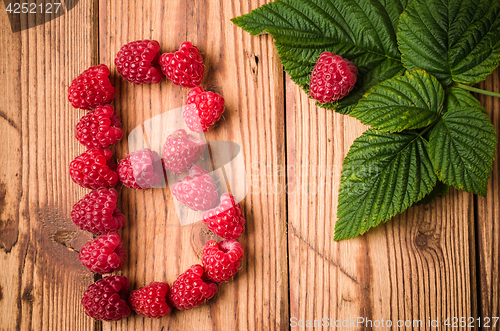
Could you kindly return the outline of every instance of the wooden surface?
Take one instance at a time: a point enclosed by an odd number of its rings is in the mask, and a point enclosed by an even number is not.
[[[500,267],[500,167],[499,152],[500,148],[497,144],[497,150],[493,167],[493,172],[488,184],[488,194],[486,198],[478,197],[476,201],[477,209],[476,228],[477,226],[477,252],[476,256],[478,265],[478,275],[479,285],[478,292],[480,313],[484,316],[500,316],[500,279],[499,275]],[[477,94],[478,98],[488,111],[490,118],[495,126],[497,137],[497,141],[500,141],[500,99]],[[486,81],[480,84],[481,88],[497,92],[500,92],[500,71],[498,68]]]
[[[268,1],[210,0],[154,1],[81,0],[71,11],[51,21],[13,34],[6,15],[0,14],[0,41],[3,48],[0,65],[3,88],[0,98],[0,155],[0,330],[289,330],[290,319],[311,320],[327,317],[335,321],[362,317],[373,320],[423,320],[424,326],[404,329],[427,330],[428,318],[442,321],[447,317],[499,317],[500,207],[500,163],[496,160],[486,199],[454,190],[430,204],[412,208],[361,237],[337,243],[332,242],[342,161],[352,141],[366,129],[357,120],[319,108],[284,74],[270,36],[251,37],[228,20],[250,11]],[[67,170],[71,160],[85,150],[74,138],[74,125],[85,112],[73,109],[66,100],[67,88],[73,78],[89,66],[103,62],[109,66],[118,95],[113,102],[127,135],[151,118],[183,105],[188,91],[165,81],[158,85],[136,86],[125,82],[116,73],[113,61],[120,46],[130,41],[150,38],[160,41],[162,53],[172,51],[184,40],[190,40],[201,50],[207,67],[202,85],[225,96],[226,108],[223,120],[205,136],[208,142],[231,141],[241,146],[244,156],[248,194],[241,204],[247,217],[247,228],[240,240],[246,250],[242,268],[234,280],[220,286],[217,296],[208,303],[190,311],[175,312],[157,321],[134,315],[119,322],[97,322],[84,315],[80,302],[82,291],[97,278],[79,263],[77,250],[92,237],[72,224],[70,217],[71,206],[87,192],[71,181]],[[211,237],[200,223],[181,226],[169,188],[140,191],[119,187],[119,205],[128,222],[121,231],[128,254],[125,268],[119,273],[130,278],[132,289],[156,280],[172,283],[178,274],[198,262],[203,243]],[[487,97],[480,97],[499,133],[500,129],[500,101]],[[126,138],[111,148],[118,159],[124,158],[135,141]],[[481,86],[485,89],[500,92],[500,74],[498,70]],[[21,27],[34,26],[41,16],[21,20]],[[347,330],[371,329],[360,326],[343,328]]]

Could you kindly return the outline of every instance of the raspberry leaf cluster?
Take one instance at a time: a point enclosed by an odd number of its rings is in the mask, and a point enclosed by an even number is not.
[[[485,196],[497,142],[495,131],[484,108],[467,90],[500,97],[498,93],[483,91],[468,85],[481,82],[496,69],[500,61],[500,5],[497,0],[445,0],[436,2],[431,0],[398,1],[364,0],[277,0],[231,21],[253,35],[267,33],[272,34],[285,71],[308,93],[314,66],[323,52],[332,52],[353,62],[358,70],[357,80],[352,92],[337,102],[319,105],[354,117],[372,127],[353,143],[344,161],[341,179],[334,240],[338,240],[355,237],[415,204],[426,203],[437,197],[446,195],[450,187]]]
[[[497,0],[448,0],[444,1],[422,0],[416,0],[411,3],[400,17],[397,37],[404,67],[409,70],[422,69],[433,75],[446,86],[454,82],[466,84],[473,84],[481,82],[495,70],[499,63],[500,55],[500,6]]]
[[[308,92],[311,72],[321,53],[325,51],[335,53],[352,62],[358,69],[358,79],[352,92],[337,103],[321,104],[321,107],[334,109],[343,114],[349,113],[367,90],[373,86],[404,71],[396,37],[399,16],[405,8],[406,1],[358,0],[277,0],[254,10],[248,14],[232,19],[232,22],[253,35],[268,33],[273,36],[283,66],[293,81]]]

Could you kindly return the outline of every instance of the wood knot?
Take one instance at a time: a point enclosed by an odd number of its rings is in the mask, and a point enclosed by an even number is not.
[[[427,247],[428,243],[428,236],[422,233],[419,233],[415,238],[415,243],[417,247],[422,248],[423,248]]]
[[[34,297],[32,293],[32,288],[30,287],[25,290],[22,295],[22,300],[25,301],[32,303],[34,301]]]
[[[210,231],[203,222],[197,222],[192,225],[191,230],[191,245],[195,253],[199,259],[201,259],[203,250],[206,242],[210,240],[216,240],[218,243],[222,239]]]

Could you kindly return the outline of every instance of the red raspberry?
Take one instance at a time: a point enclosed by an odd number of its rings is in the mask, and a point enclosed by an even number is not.
[[[207,171],[198,166],[194,165],[190,169],[188,174],[181,181],[174,184],[171,190],[176,199],[191,209],[197,211],[201,211],[209,209],[216,205],[218,196],[217,188],[212,178],[209,176]]]
[[[139,40],[128,43],[122,46],[115,59],[115,64],[120,75],[129,82],[134,84],[153,83],[159,83],[163,76],[158,62],[160,46],[156,40]]]
[[[118,233],[113,232],[103,234],[91,241],[85,244],[80,251],[79,255],[79,259],[85,267],[86,267],[93,273],[105,274],[121,270],[124,265],[126,254],[122,239]]]
[[[310,96],[322,104],[338,100],[346,96],[353,88],[356,82],[356,78],[358,71],[353,63],[333,53],[327,52],[323,52],[317,62],[312,73],[309,89]]]
[[[204,270],[202,266],[198,264],[192,266],[175,280],[170,289],[169,299],[173,306],[174,306],[180,310],[187,310],[198,306],[212,298],[217,293],[217,286],[216,284],[205,279],[204,274]]]
[[[81,301],[86,314],[91,317],[99,320],[108,321],[117,321],[128,316],[131,312],[129,307],[126,302],[126,297],[129,284],[129,280],[123,276],[108,276],[90,285],[84,293]]]
[[[71,213],[71,217],[74,224],[78,226],[82,229],[94,233],[103,233],[120,230],[125,223],[125,218],[116,205],[118,193],[114,189],[101,188],[90,192],[74,205]]]
[[[100,149],[94,148],[88,150],[77,157],[70,163],[70,174],[73,181],[85,188],[96,189],[100,187],[104,187],[106,188],[115,186],[118,181],[118,175],[115,173],[116,165],[111,161],[112,153],[109,149]]]
[[[186,123],[189,129],[194,132],[206,132],[219,120],[224,110],[224,98],[218,94],[211,91],[207,92],[200,86],[193,89],[189,92],[185,108],[183,115]]]
[[[171,306],[167,298],[169,293],[169,286],[167,283],[159,282],[152,282],[147,286],[143,287],[133,291],[130,296],[129,301],[132,308],[139,314],[146,317],[155,318],[166,316],[171,312]]]
[[[165,76],[175,84],[183,87],[192,88],[199,85],[204,75],[204,66],[203,59],[197,47],[192,45],[191,42],[186,41],[181,44],[179,50],[173,53],[163,53],[158,61]]]
[[[163,172],[160,158],[158,154],[148,148],[143,148],[145,149],[133,152],[123,160],[119,162],[117,172],[121,182],[127,187],[137,189],[148,189],[157,186],[162,181]]]
[[[228,193],[223,193],[220,198],[220,203],[218,207],[207,211],[203,214],[203,221],[212,232],[221,237],[227,239],[238,239],[245,229],[245,219],[244,214],[239,204],[236,204],[232,195]]]
[[[110,71],[105,64],[94,66],[92,66],[79,75],[76,79],[74,79],[68,89],[68,99],[74,108],[79,108],[87,110],[91,110],[100,105],[104,105],[110,103],[116,95],[116,90],[111,84],[109,78]]]
[[[163,148],[162,157],[163,155],[163,164],[165,168],[172,173],[179,174],[183,172],[197,161],[202,155],[205,148],[204,142],[187,133],[184,129],[180,129],[168,136]]]
[[[207,242],[203,251],[203,264],[205,271],[205,275],[211,280],[215,282],[222,283],[227,281],[233,277],[238,272],[243,254],[243,248],[241,244],[235,240],[225,240],[218,243],[214,240],[211,240]]]
[[[123,135],[122,127],[120,119],[116,114],[113,107],[109,104],[104,106],[99,106],[94,110],[90,112],[80,119],[76,126],[76,139],[82,144],[88,148],[105,148],[121,140]]]

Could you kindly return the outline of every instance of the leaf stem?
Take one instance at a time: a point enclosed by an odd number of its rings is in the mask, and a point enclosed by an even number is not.
[[[500,98],[500,93],[493,92],[484,90],[467,85],[458,83],[456,83],[452,85],[463,89],[466,90],[482,94],[486,95]]]
[[[427,126],[423,131],[418,134],[419,136],[423,137],[423,136],[427,131],[431,129],[441,120],[441,115],[440,117]]]

